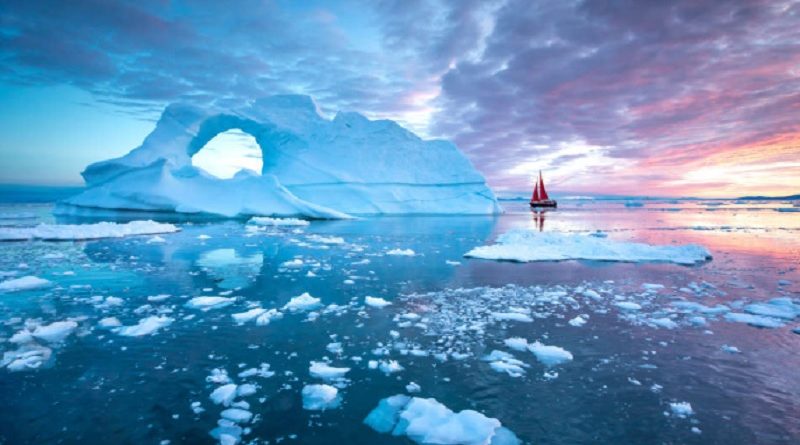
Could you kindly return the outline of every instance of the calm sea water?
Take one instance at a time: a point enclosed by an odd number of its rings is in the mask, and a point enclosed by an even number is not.
[[[0,269],[6,277],[34,275],[57,283],[50,289],[0,294],[0,352],[16,349],[9,339],[30,319],[45,323],[72,318],[80,326],[63,344],[53,346],[52,357],[42,369],[20,373],[0,369],[0,444],[82,443],[179,444],[216,443],[209,434],[223,410],[208,399],[216,385],[206,380],[214,369],[224,369],[235,381],[242,370],[268,363],[275,376],[251,380],[260,388],[246,399],[256,417],[244,443],[412,443],[406,438],[377,434],[361,422],[382,398],[405,392],[409,381],[422,387],[418,397],[432,397],[454,410],[473,409],[499,420],[526,444],[800,444],[800,338],[797,319],[778,329],[762,329],[705,315],[705,324],[671,308],[672,301],[692,301],[708,306],[723,304],[735,311],[749,303],[777,297],[800,298],[800,214],[786,211],[792,203],[672,201],[648,202],[642,207],[626,207],[623,202],[571,201],[547,213],[531,213],[523,203],[504,203],[508,213],[495,217],[393,217],[313,222],[309,227],[248,230],[242,221],[180,223],[183,231],[154,240],[149,236],[81,242],[29,242],[0,244]],[[708,247],[715,259],[699,266],[572,261],[523,264],[464,259],[462,254],[510,228],[549,231],[607,231],[610,238],[665,244],[697,243]],[[352,368],[340,385],[341,407],[322,412],[302,409],[302,386],[322,381],[309,375],[309,361],[324,361]],[[305,291],[332,307],[317,317],[289,313],[267,325],[237,324],[231,316],[252,307],[279,308]],[[502,341],[513,336],[559,346],[573,353],[573,361],[553,368],[543,367],[530,352],[509,351]],[[13,203],[0,206],[0,226],[22,226],[52,221],[50,204]],[[100,319],[114,316],[127,326],[157,313],[176,320],[148,337],[124,337],[97,326]],[[678,326],[671,329],[644,324],[612,305],[614,298],[643,302],[643,310],[673,318]],[[481,358],[494,349],[511,352],[528,366],[521,378],[497,373]],[[534,322],[490,322],[492,311],[528,303],[535,309]],[[204,311],[185,306],[190,297],[218,295],[237,297],[230,306]],[[396,360],[405,369],[388,375],[369,366],[369,361]],[[689,402],[695,414],[682,418],[671,412],[670,403]],[[367,295],[393,302],[384,309],[363,306]],[[599,290],[604,301],[582,297],[585,289]],[[547,292],[561,292],[557,302],[536,300]],[[393,249],[413,249],[414,256],[386,255]],[[644,282],[665,285],[656,292],[643,292]],[[567,322],[581,313],[588,319],[582,327]],[[110,296],[123,299],[121,305],[104,304]],[[194,413],[190,403],[200,402],[204,412]],[[301,266],[290,267],[284,262],[300,258]],[[331,352],[330,343],[340,343],[342,352]]]

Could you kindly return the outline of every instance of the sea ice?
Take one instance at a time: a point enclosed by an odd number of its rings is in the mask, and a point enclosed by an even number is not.
[[[148,220],[146,221],[133,221],[122,224],[111,222],[103,222],[92,224],[60,225],[56,224],[43,224],[33,227],[0,228],[0,241],[44,240],[51,241],[98,239],[103,238],[116,238],[137,235],[172,233],[180,230],[177,226],[165,223],[159,223]]]
[[[422,398],[398,395],[382,399],[376,408],[371,411],[363,422],[380,433],[390,433],[395,436],[405,436],[419,444],[462,445],[516,445],[521,442],[512,432],[501,425],[500,421],[473,410],[465,410],[455,413],[433,398]]]
[[[237,408],[229,408],[224,410],[219,414],[222,418],[230,421],[236,423],[246,423],[250,421],[253,417],[253,413],[249,411],[243,409]]]
[[[525,374],[524,368],[526,364],[520,360],[516,359],[513,355],[499,350],[494,350],[488,355],[481,360],[488,362],[492,369],[498,372],[504,372],[512,377],[519,377]]]
[[[225,406],[229,406],[233,401],[237,395],[237,385],[232,383],[228,383],[217,388],[210,394],[210,399],[216,404],[221,404]]]
[[[696,245],[687,245],[677,246],[671,245],[659,246],[640,243],[618,241],[575,234],[551,232],[535,232],[527,230],[515,229],[498,236],[495,244],[477,247],[466,253],[465,257],[522,262],[545,261],[574,260],[617,261],[628,262],[670,262],[687,265],[701,263],[711,259],[711,254],[704,247]]]
[[[60,321],[54,322],[48,325],[41,325],[35,328],[32,334],[32,336],[40,340],[42,340],[48,343],[61,343],[77,328],[78,324],[74,321],[69,320],[67,321]]]
[[[320,378],[324,380],[335,380],[344,378],[345,374],[350,371],[350,368],[338,367],[333,367],[324,362],[310,361],[309,374],[313,377]]]
[[[573,360],[573,356],[569,351],[557,346],[545,345],[537,341],[528,346],[528,349],[536,356],[537,360],[547,366],[555,366]]]
[[[504,340],[504,344],[508,347],[514,350],[519,351],[526,351],[528,347],[528,343],[526,339],[518,337],[513,337]]]
[[[493,312],[492,315],[496,320],[501,321],[509,321],[528,322],[532,322],[533,320],[529,315],[521,313],[515,312]]]
[[[295,297],[291,298],[289,302],[284,305],[283,309],[292,312],[300,312],[312,310],[321,306],[321,299],[313,297],[307,292]]]
[[[52,286],[51,281],[34,276],[24,276],[19,278],[7,280],[0,283],[0,292],[13,292],[38,289]]]
[[[743,313],[737,313],[731,312],[726,314],[725,313],[725,318],[729,321],[748,324],[753,326],[765,328],[777,328],[785,326],[785,321],[778,319],[759,315],[755,315]]]
[[[307,226],[311,223],[306,220],[295,218],[282,218],[260,217],[253,217],[248,221],[250,224],[254,224],[264,226]]]
[[[313,384],[307,385],[302,389],[302,396],[303,408],[307,410],[323,410],[336,408],[341,404],[341,399],[338,394],[338,389],[332,386],[325,384]]]
[[[415,251],[411,249],[402,249],[396,248],[390,250],[386,252],[386,255],[399,256],[413,256],[415,255]]]
[[[162,328],[170,325],[175,319],[165,316],[151,316],[141,319],[136,325],[130,326],[124,326],[115,328],[115,331],[118,335],[135,337],[153,334]]]
[[[671,402],[670,405],[671,412],[677,417],[684,418],[690,416],[694,414],[694,412],[689,402]]]
[[[254,308],[242,313],[236,313],[231,315],[235,322],[240,325],[244,324],[258,318],[260,316],[266,312],[266,310],[262,308]]]
[[[236,297],[207,296],[201,296],[199,297],[195,297],[189,300],[186,304],[187,307],[204,311],[208,311],[214,309],[218,309],[229,305],[236,301]]]
[[[364,299],[365,304],[372,307],[378,308],[382,308],[392,304],[391,302],[379,297],[366,296]]]
[[[92,164],[81,173],[88,187],[83,192],[64,201],[55,211],[60,214],[88,213],[96,209],[124,209],[144,211],[168,211],[195,214],[285,216],[302,216],[312,218],[341,218],[361,214],[484,214],[501,212],[499,204],[482,176],[454,144],[441,140],[423,140],[394,122],[386,120],[370,120],[358,113],[340,112],[332,119],[323,118],[310,96],[281,95],[203,109],[186,103],[167,106],[155,127],[140,145],[124,156]],[[253,135],[262,150],[263,166],[260,174],[243,170],[230,179],[218,179],[192,164],[192,159],[214,136],[234,128]]]

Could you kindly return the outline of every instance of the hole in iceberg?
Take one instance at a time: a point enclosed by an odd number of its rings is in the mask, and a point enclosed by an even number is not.
[[[237,129],[233,129],[218,134],[206,143],[192,158],[192,165],[203,170],[211,175],[221,179],[230,179],[242,170],[247,170],[250,174],[260,175],[262,171],[263,161],[261,148],[253,136]]]

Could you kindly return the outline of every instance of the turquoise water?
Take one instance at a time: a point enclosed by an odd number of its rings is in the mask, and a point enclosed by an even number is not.
[[[796,213],[775,211],[791,203],[648,202],[642,207],[625,207],[624,202],[567,202],[557,211],[534,215],[520,203],[505,203],[508,213],[495,217],[393,217],[314,222],[309,226],[248,230],[245,221],[181,223],[181,233],[162,235],[163,243],[146,236],[81,242],[20,242],[0,244],[0,279],[31,274],[56,283],[51,288],[0,294],[0,352],[14,351],[11,339],[29,319],[42,324],[75,319],[79,327],[61,344],[51,345],[52,357],[38,370],[15,372],[0,368],[0,443],[216,443],[210,435],[223,409],[208,398],[218,385],[206,379],[216,369],[224,369],[238,384],[248,380],[259,386],[255,395],[243,397],[256,417],[242,438],[243,443],[412,443],[408,438],[379,434],[361,422],[383,397],[405,393],[410,381],[420,385],[419,397],[432,397],[454,410],[472,409],[499,420],[526,444],[614,443],[621,444],[665,443],[792,444],[800,441],[800,391],[797,319],[778,329],[762,329],[708,315],[700,325],[695,315],[675,312],[670,303],[685,300],[709,306],[724,304],[736,312],[751,302],[778,297],[800,298],[800,223]],[[610,238],[658,243],[700,243],[712,250],[713,261],[694,267],[660,264],[601,263],[574,261],[523,264],[463,259],[462,254],[510,228],[551,231],[608,231]],[[339,385],[340,407],[323,411],[303,410],[301,392],[304,385],[323,382],[309,375],[310,360],[351,368]],[[304,291],[322,300],[318,317],[288,312],[264,326],[236,323],[231,316],[257,306],[279,309]],[[502,341],[512,336],[559,346],[571,352],[574,360],[548,369],[531,353],[510,350]],[[53,221],[49,204],[18,203],[1,207],[2,225],[14,227]],[[152,335],[125,338],[97,325],[102,318],[115,317],[128,326],[152,315],[175,319]],[[520,378],[494,371],[482,358],[494,349],[511,352],[526,365]],[[650,325],[613,305],[614,297],[639,303],[651,319],[665,315],[677,324],[672,329]],[[194,296],[236,297],[232,304],[203,312],[185,305]],[[529,308],[533,322],[496,321],[491,313]],[[369,367],[369,361],[396,360],[404,369],[391,375]],[[238,372],[267,363],[274,376],[239,379]],[[670,403],[689,402],[694,413],[682,419],[671,411]],[[382,309],[364,306],[364,296],[382,297],[393,304]],[[414,256],[386,255],[391,249],[413,249]],[[644,282],[665,285],[654,293],[643,290]],[[568,323],[578,315],[587,316],[582,327]],[[583,295],[588,288],[601,294],[600,300]],[[290,268],[283,263],[300,258],[303,265]],[[342,352],[330,352],[330,343],[341,343]],[[109,306],[106,297],[119,297],[122,303]],[[191,402],[199,402],[204,411],[195,414]],[[734,345],[740,353],[722,349]]]

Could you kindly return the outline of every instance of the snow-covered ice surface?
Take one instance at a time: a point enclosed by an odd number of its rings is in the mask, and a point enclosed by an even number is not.
[[[155,128],[140,145],[124,156],[89,165],[82,174],[89,188],[76,196],[66,199],[58,209],[59,214],[81,215],[100,210],[119,210],[149,212],[165,211],[189,214],[209,214],[227,216],[300,216],[312,218],[344,218],[359,214],[490,214],[501,211],[497,201],[482,176],[453,143],[442,140],[423,140],[394,122],[387,120],[372,121],[355,112],[339,112],[332,120],[322,117],[311,97],[285,95],[268,97],[238,106],[205,109],[174,103],[165,109]],[[192,164],[192,157],[217,135],[231,129],[239,129],[253,136],[262,150],[263,166],[261,175],[244,169],[229,179],[218,179]]]
[[[539,233],[532,229],[516,229],[500,235],[492,245],[476,247],[465,254],[465,257],[523,262],[542,261],[585,260],[633,262],[669,262],[688,265],[700,263],[711,259],[711,254],[707,249],[699,245],[659,246],[642,243],[616,241],[587,234]]]
[[[172,233],[180,230],[175,225],[167,223],[160,223],[149,220],[144,221],[133,221],[126,223],[102,222],[91,224],[42,224],[32,227],[0,227],[0,241],[46,240],[51,241],[84,240],[106,238],[116,238],[128,236]]]
[[[279,444],[380,443],[569,443],[794,444],[800,433],[796,420],[800,383],[791,370],[800,369],[800,273],[800,224],[795,215],[757,204],[646,201],[642,207],[626,207],[623,202],[560,201],[558,211],[532,215],[524,205],[504,202],[508,214],[492,217],[386,217],[300,223],[265,220],[169,221],[180,230],[169,234],[59,242],[33,240],[0,244],[0,283],[24,279],[0,297],[0,443],[198,443]],[[544,216],[543,232],[670,247],[700,245],[713,254],[713,259],[688,266],[669,262],[534,261],[521,263],[463,258],[463,254],[516,230],[537,230]],[[51,206],[0,206],[1,227],[30,228],[40,224],[85,223],[79,219],[64,221],[47,216]]]

